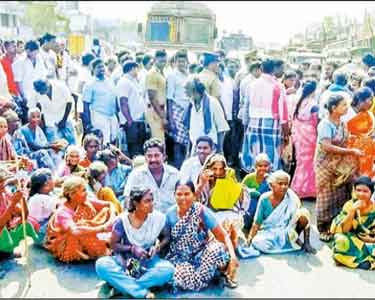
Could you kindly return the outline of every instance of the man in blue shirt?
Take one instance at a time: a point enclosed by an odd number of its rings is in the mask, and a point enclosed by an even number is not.
[[[103,61],[100,59],[96,59],[91,62],[91,67],[93,71],[94,79],[90,83],[86,84],[83,95],[85,126],[85,131],[88,132],[91,128],[100,129],[103,133],[103,143],[105,144],[114,142],[116,138],[118,130],[118,108],[115,87],[112,81],[105,76],[105,69]]]

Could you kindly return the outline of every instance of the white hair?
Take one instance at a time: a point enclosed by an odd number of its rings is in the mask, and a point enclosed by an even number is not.
[[[35,107],[31,108],[30,108],[28,112],[28,117],[29,121],[31,119],[31,115],[34,113],[39,112],[37,113],[41,114],[41,112],[39,108]]]
[[[82,147],[75,145],[69,145],[66,150],[65,155],[65,160],[66,160],[70,153],[75,152],[77,152],[79,155],[80,159],[83,159],[85,155],[85,151],[82,148]]]
[[[255,161],[255,165],[256,165],[260,162],[269,162],[267,163],[271,164],[271,161],[269,157],[266,153],[260,153],[256,156]]]
[[[267,178],[268,183],[271,184],[277,181],[278,180],[287,178],[288,182],[290,182],[290,175],[284,171],[282,170],[278,170],[274,172]]]

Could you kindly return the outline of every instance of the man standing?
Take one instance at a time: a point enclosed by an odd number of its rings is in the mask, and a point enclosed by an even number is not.
[[[39,45],[37,41],[31,40],[25,44],[26,58],[21,58],[15,61],[12,66],[14,75],[14,79],[21,96],[24,101],[29,109],[35,107],[36,104],[35,99],[35,92],[33,82],[40,79],[46,79],[47,74],[47,70],[45,67],[43,62],[39,56],[38,58],[39,49]]]
[[[239,103],[238,98],[239,96],[234,79],[238,70],[237,63],[233,60],[227,60],[227,75],[221,67],[223,79],[221,83],[221,97],[222,101],[225,111],[226,119],[230,128],[230,130],[226,133],[224,141],[224,154],[227,160],[228,164],[232,167],[236,167],[238,164],[238,160],[239,152],[241,145],[239,142],[241,141],[241,136],[243,136],[243,131],[241,134],[242,124],[238,120],[238,107]]]
[[[186,51],[177,51],[175,56],[176,62],[176,66],[167,79],[167,104],[169,129],[169,134],[173,141],[173,165],[178,169],[180,168],[186,155],[186,148],[189,142],[188,130],[184,127],[183,120],[184,112],[190,103],[185,91],[185,85],[188,75],[187,65],[188,63]]]
[[[16,58],[16,44],[14,40],[9,40],[11,41],[5,41],[4,44],[5,54],[1,59],[1,63],[2,65],[7,78],[8,89],[10,93],[13,97],[17,97],[20,93],[16,84],[14,80],[14,76],[12,68],[12,64],[13,64]]]
[[[34,84],[35,91],[38,93],[37,102],[40,106],[41,111],[45,125],[45,133],[49,143],[53,143],[58,138],[63,138],[70,144],[75,144],[76,142],[75,134],[72,123],[69,117],[72,107],[73,99],[69,90],[65,83],[57,80],[36,80]]]
[[[185,85],[186,93],[190,99],[190,103],[184,115],[184,122],[185,126],[189,131],[189,137],[192,145],[196,145],[196,142],[199,137],[204,135],[209,136],[213,140],[216,149],[218,153],[223,153],[223,144],[225,132],[229,131],[229,127],[224,114],[223,110],[217,100],[206,93],[204,84],[197,78],[190,78]]]
[[[242,166],[248,171],[254,164],[254,159],[259,153],[264,152],[268,155],[272,163],[273,169],[279,169],[281,165],[280,159],[282,142],[287,139],[288,131],[288,115],[284,90],[280,87],[280,83],[276,81],[273,75],[274,69],[274,60],[266,59],[261,66],[263,74],[257,79],[250,84],[249,91],[249,96],[244,106],[243,122],[245,134],[242,152]]]
[[[239,86],[240,92],[239,94],[240,98],[239,111],[239,118],[242,119],[243,107],[244,103],[246,102],[244,98],[248,98],[248,93],[250,84],[256,79],[260,77],[261,73],[261,63],[260,61],[256,61],[250,64],[249,65],[249,70],[248,68],[249,73],[240,81]]]
[[[105,76],[105,67],[103,61],[98,58],[91,62],[91,67],[95,78],[90,83],[86,84],[83,92],[84,116],[86,125],[85,132],[89,131],[92,127],[96,129],[100,129],[103,133],[103,143],[105,144],[114,142],[117,136],[118,126],[117,113],[118,111],[117,100],[115,92],[115,87],[110,79]]]
[[[165,147],[161,140],[156,138],[152,138],[144,143],[144,152],[146,163],[143,165],[136,168],[130,173],[124,190],[125,200],[125,204],[128,204],[130,193],[134,187],[143,187],[151,190],[154,202],[154,208],[165,214],[169,208],[175,205],[174,191],[176,183],[178,179],[178,170],[171,166],[164,163],[165,159]]]
[[[46,33],[41,39],[42,41],[40,55],[44,63],[47,70],[47,78],[52,79],[56,78],[57,76],[57,56],[56,52],[57,48],[56,36],[48,33]]]
[[[205,85],[206,91],[210,96],[215,97],[221,104],[221,86],[220,81],[218,76],[219,70],[219,58],[216,54],[212,53],[203,53],[203,62],[204,70],[199,73],[198,77],[200,81]]]
[[[153,67],[146,76],[146,83],[145,85],[148,97],[148,102],[146,112],[146,119],[150,127],[152,137],[156,137],[160,139],[164,144],[165,138],[164,134],[168,124],[166,114],[166,79],[163,72],[167,61],[167,54],[165,50],[157,50],[155,54],[155,63]]]
[[[119,81],[116,87],[118,100],[119,98],[121,112],[126,120],[125,128],[128,146],[128,150],[130,158],[143,153],[142,145],[144,144],[146,137],[146,130],[144,118],[145,110],[145,104],[142,95],[142,90],[138,80],[138,64],[133,61],[129,61],[124,64],[123,68],[124,76]]]

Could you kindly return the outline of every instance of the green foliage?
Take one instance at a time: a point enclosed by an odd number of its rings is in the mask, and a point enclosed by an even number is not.
[[[49,32],[53,33],[60,32],[69,33],[69,19],[63,16],[57,14],[55,10],[56,5],[55,1],[48,1],[44,2],[36,1],[23,2],[23,5],[25,5],[25,12],[24,16],[21,21],[26,25],[31,27],[35,35],[40,35]]]

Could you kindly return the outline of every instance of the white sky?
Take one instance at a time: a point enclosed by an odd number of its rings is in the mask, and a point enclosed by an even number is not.
[[[298,32],[304,32],[305,27],[314,22],[319,21],[326,15],[346,14],[350,17],[355,17],[362,22],[365,9],[375,12],[375,2],[367,1],[342,1],[338,2],[330,1],[303,1],[299,2],[285,1],[253,1],[249,2],[235,1],[198,1],[204,3],[213,10],[216,15],[217,25],[219,32],[225,30],[229,32],[236,32],[240,29],[245,33],[250,35],[254,38],[255,42],[265,42],[286,43],[291,36]],[[102,1],[98,2],[92,1],[81,1],[79,6],[83,12],[89,13],[96,17],[111,18],[122,18],[125,20],[132,20],[145,21],[147,13],[150,8],[156,1],[128,1],[124,2],[110,1]]]

